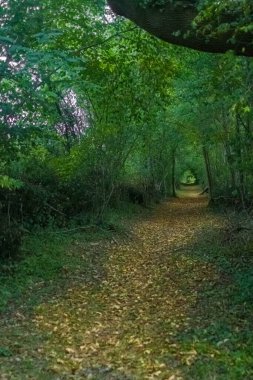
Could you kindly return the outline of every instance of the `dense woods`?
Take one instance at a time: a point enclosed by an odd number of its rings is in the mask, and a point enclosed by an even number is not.
[[[0,0],[0,328],[0,380],[215,380],[253,379],[252,293],[253,289],[253,154],[253,5],[251,0]]]
[[[149,36],[124,19],[116,18],[103,2],[73,0],[53,2],[21,1],[10,0],[1,2],[1,175],[1,256],[16,253],[23,232],[37,226],[57,225],[65,227],[70,218],[81,216],[96,222],[101,221],[108,207],[118,207],[121,200],[146,204],[152,200],[175,194],[176,183],[186,170],[191,170],[203,187],[208,186],[211,198],[233,199],[244,208],[252,199],[252,151],[253,137],[252,114],[252,86],[253,60],[232,55],[209,55],[174,47]]]

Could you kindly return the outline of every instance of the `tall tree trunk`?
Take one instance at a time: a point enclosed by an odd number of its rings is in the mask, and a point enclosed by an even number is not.
[[[209,191],[209,195],[211,200],[213,200],[214,196],[213,182],[211,166],[210,161],[209,153],[206,147],[207,146],[203,146],[203,153],[205,164],[207,176]]]
[[[222,126],[224,133],[224,149],[225,147],[227,165],[230,173],[231,181],[231,185],[232,189],[236,189],[237,186],[236,181],[236,175],[234,165],[234,158],[231,150],[230,133],[228,123],[228,115],[227,115],[223,104],[222,109]]]
[[[240,127],[240,123],[238,115],[236,117],[236,142],[237,146],[236,146],[238,165],[238,177],[239,181],[238,186],[238,190],[243,208],[245,208],[245,181],[244,176],[245,174],[243,170],[243,166],[242,147],[242,140]]]
[[[172,196],[174,197],[178,196],[176,194],[176,178],[175,174],[176,170],[176,149],[173,149],[172,154],[172,174],[171,172],[172,178]]]

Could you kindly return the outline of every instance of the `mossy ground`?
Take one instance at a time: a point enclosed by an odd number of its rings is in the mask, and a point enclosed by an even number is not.
[[[38,260],[37,275],[27,269],[27,273],[18,272],[26,276],[26,284],[19,293],[20,300],[13,303],[3,315],[0,327],[0,379],[42,379],[125,379],[134,380],[225,379],[253,379],[253,323],[252,319],[253,259],[251,241],[228,244],[225,235],[227,219],[207,208],[207,199],[193,198],[171,200],[156,207],[154,211],[146,213],[133,222],[127,234],[112,232],[108,235],[76,233],[64,237],[60,235],[40,239],[41,246],[38,250],[37,258],[30,257],[24,268],[35,268],[30,260]],[[49,265],[52,271],[46,279],[43,274]],[[29,277],[32,282],[27,286]]]

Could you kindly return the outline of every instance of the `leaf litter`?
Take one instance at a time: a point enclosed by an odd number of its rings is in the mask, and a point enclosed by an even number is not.
[[[28,313],[25,318],[6,321],[1,327],[2,345],[7,347],[4,352],[12,352],[12,355],[1,355],[0,360],[2,367],[0,380],[19,379],[76,379],[175,380],[186,379],[184,367],[191,367],[203,354],[198,351],[194,336],[187,345],[181,337],[191,333],[198,308],[199,294],[206,285],[210,286],[219,280],[220,274],[215,265],[190,254],[200,234],[207,228],[220,229],[224,220],[207,209],[207,199],[176,199],[159,205],[151,215],[143,217],[131,227],[134,238],[123,242],[119,240],[117,245],[100,243],[91,245],[97,252],[105,252],[106,256],[101,275],[97,274],[96,281],[85,282],[82,276],[76,277],[74,282],[67,278],[67,291],[63,294],[56,294],[49,300],[39,305],[32,315]],[[217,357],[224,341],[204,353],[211,359]],[[88,247],[82,247],[81,252],[83,256]],[[74,248],[76,254],[79,244]]]

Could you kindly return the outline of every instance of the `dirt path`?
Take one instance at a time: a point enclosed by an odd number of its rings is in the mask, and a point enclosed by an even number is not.
[[[159,205],[151,217],[141,220],[132,227],[132,237],[126,242],[105,248],[107,255],[100,272],[95,275],[97,281],[86,284],[82,278],[69,285],[67,291],[40,305],[32,316],[18,315],[15,320],[8,321],[1,329],[2,339],[0,346],[10,347],[14,355],[0,359],[1,366],[0,379],[39,379],[118,379],[141,380],[148,379],[175,380],[192,378],[187,371],[199,358],[197,339],[193,332],[202,317],[199,312],[204,292],[214,283],[219,281],[221,275],[215,266],[203,259],[193,253],[206,230],[218,230],[223,221],[208,210],[206,199],[195,199],[178,199]],[[201,360],[214,360],[217,350],[216,346],[205,351]],[[103,248],[100,244],[97,248],[97,255]],[[210,379],[200,373],[198,378]]]
[[[200,195],[203,191],[203,187],[202,187],[199,185],[185,185],[181,184],[177,190],[177,197],[182,198],[207,198],[207,194]]]

